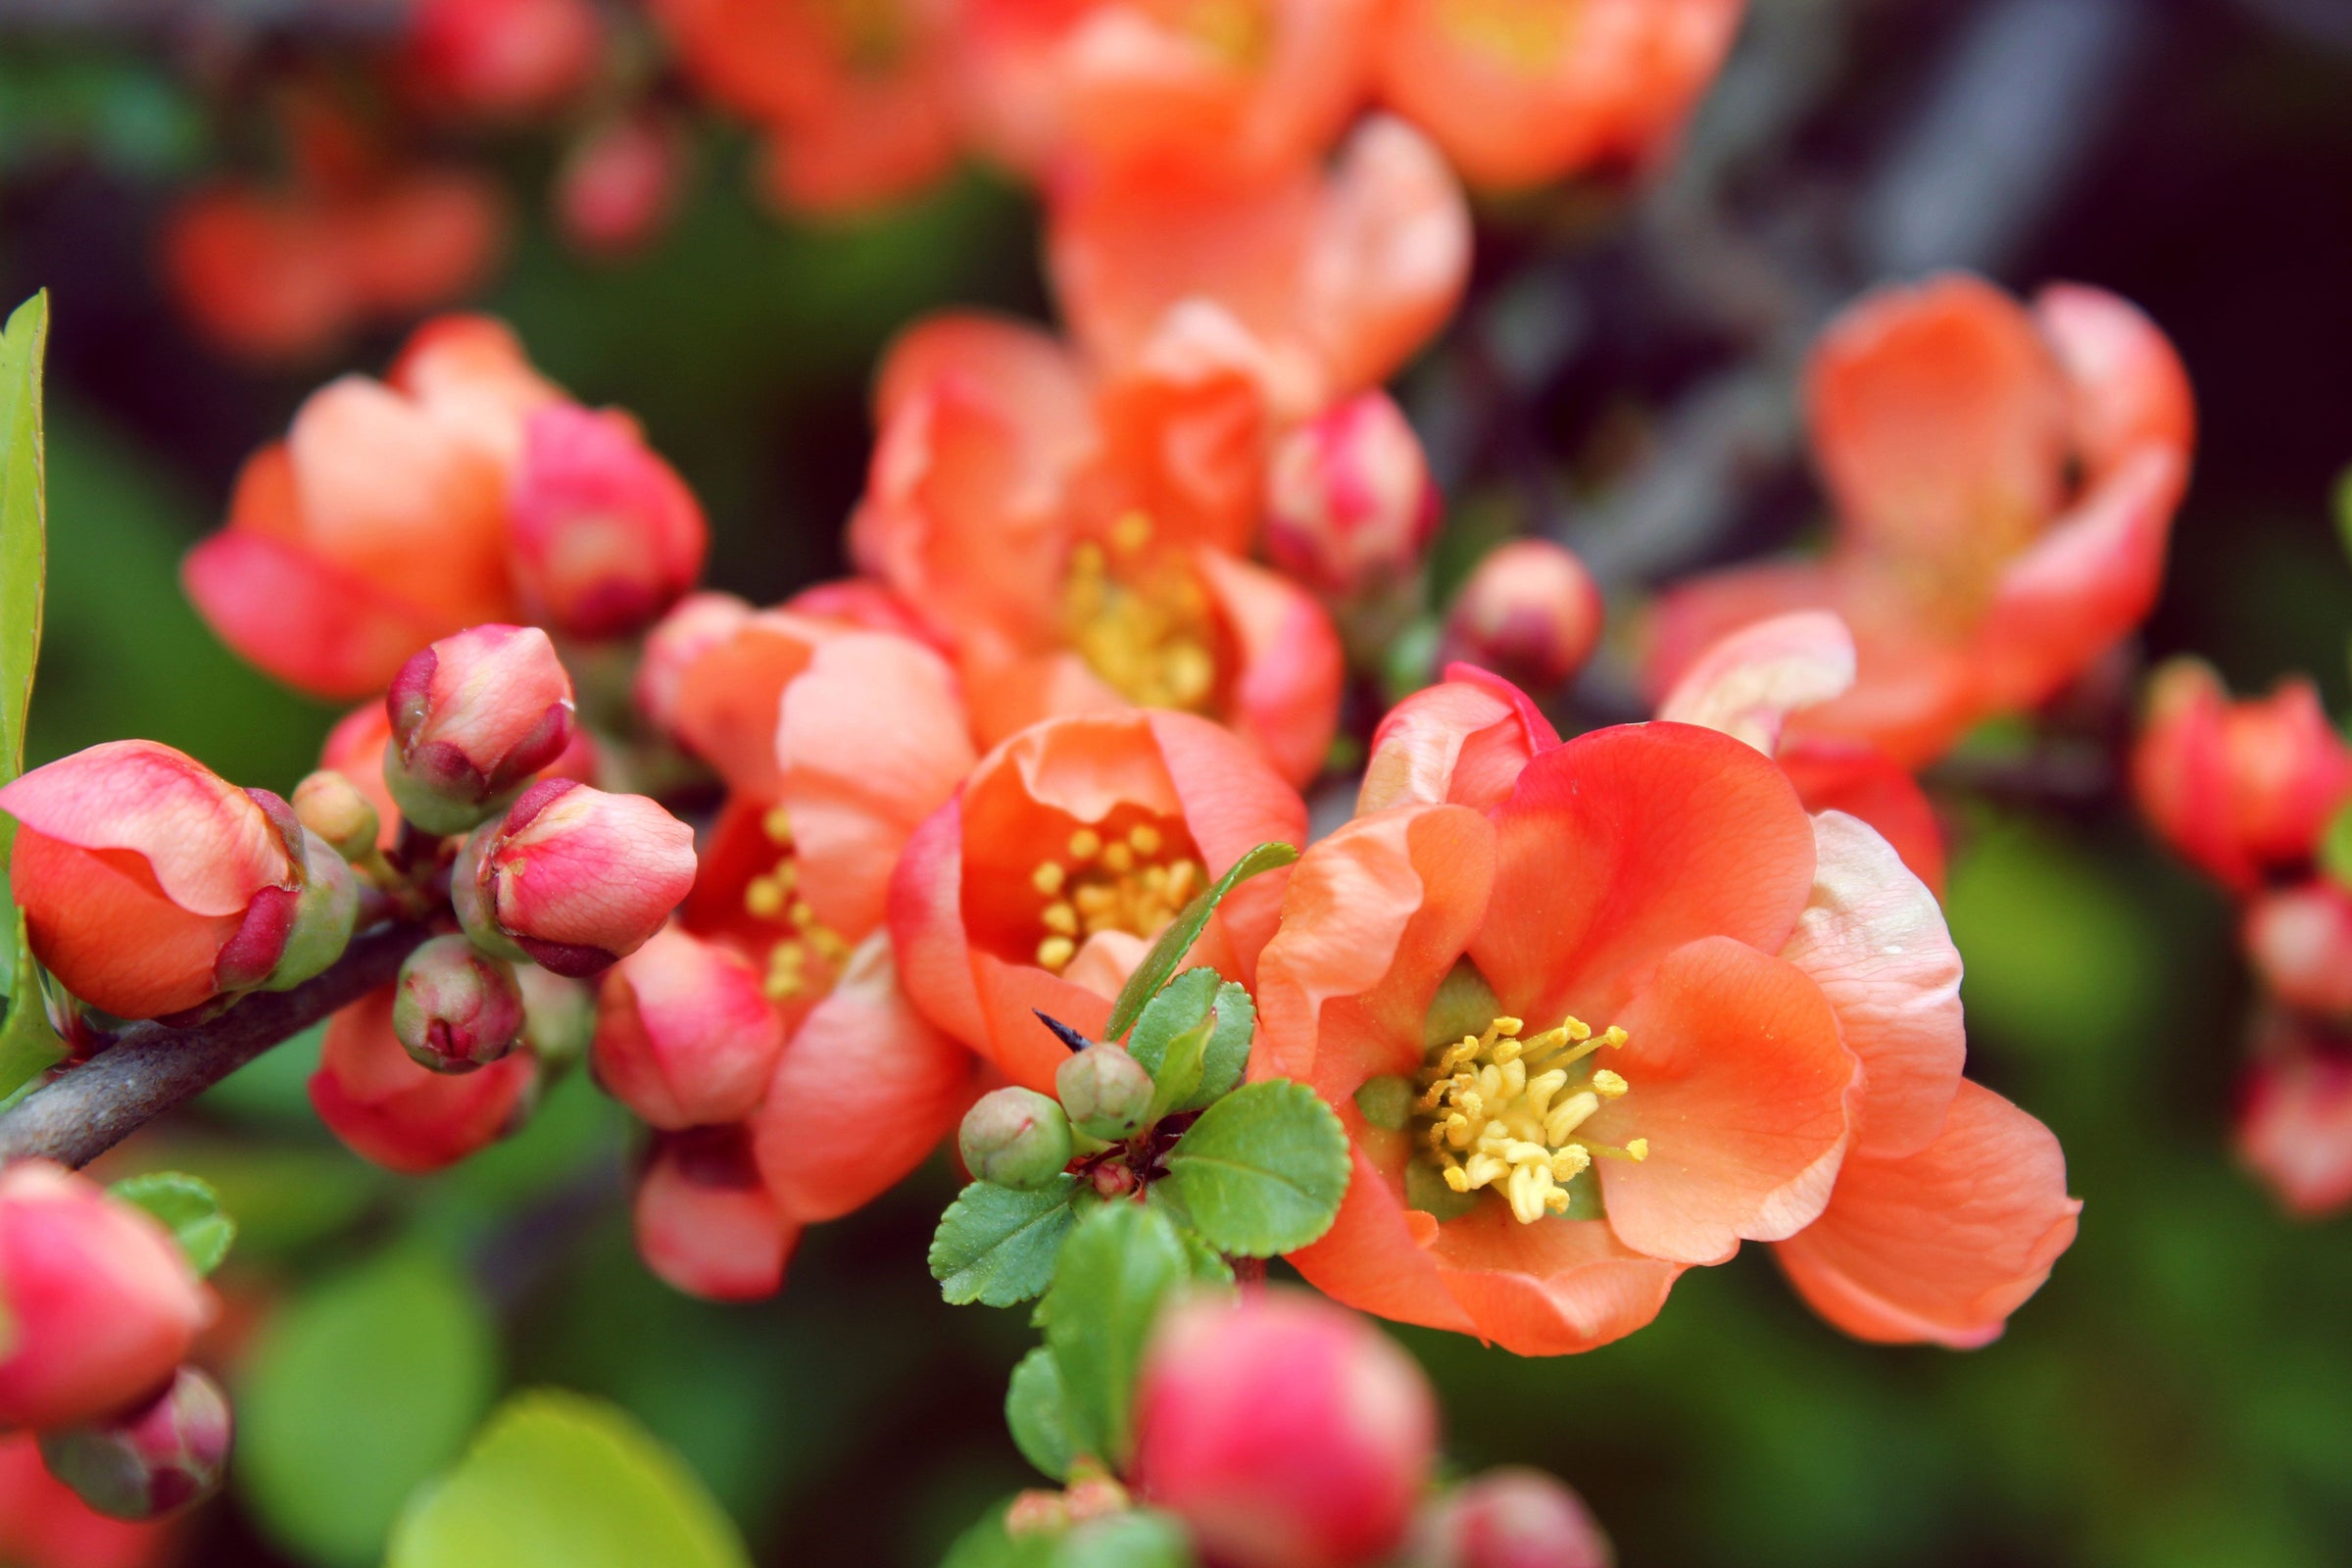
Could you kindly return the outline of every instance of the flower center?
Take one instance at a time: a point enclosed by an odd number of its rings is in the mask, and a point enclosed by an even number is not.
[[[1572,1069],[1601,1048],[1620,1049],[1629,1037],[1615,1025],[1597,1035],[1574,1016],[1534,1037],[1521,1038],[1522,1019],[1497,1015],[1480,1035],[1467,1035],[1438,1052],[1418,1077],[1421,1093],[1411,1109],[1426,1121],[1428,1146],[1447,1186],[1458,1195],[1495,1186],[1522,1224],[1568,1211],[1572,1198],[1565,1185],[1590,1167],[1595,1156],[1643,1160],[1648,1152],[1646,1139],[1636,1139],[1621,1148],[1576,1136],[1578,1129],[1608,1101],[1624,1096],[1631,1086],[1610,1069],[1596,1069],[1571,1087]]]
[[[1070,642],[1096,674],[1137,706],[1202,711],[1211,704],[1216,683],[1215,627],[1207,595],[1179,551],[1152,547],[1152,525],[1142,513],[1128,513],[1110,528],[1107,543],[1084,539],[1072,551],[1063,591],[1063,609]]]
[[[1443,13],[1446,26],[1461,44],[1476,49],[1499,63],[1531,74],[1542,73],[1564,55],[1576,8],[1562,0],[1449,0]]]
[[[781,932],[767,951],[761,988],[769,1001],[778,1004],[825,994],[850,948],[841,934],[817,920],[810,906],[798,896],[798,864],[793,852],[794,838],[789,813],[780,806],[769,808],[761,818],[761,832],[779,854],[770,870],[753,877],[744,889],[743,903],[746,913]]]
[[[1072,832],[1065,857],[1041,862],[1032,873],[1032,886],[1049,901],[1039,916],[1046,933],[1036,947],[1036,962],[1057,974],[1071,961],[1083,939],[1102,931],[1120,930],[1149,940],[1162,932],[1207,881],[1205,867],[1151,822],[1138,822],[1114,838],[1092,826]]]

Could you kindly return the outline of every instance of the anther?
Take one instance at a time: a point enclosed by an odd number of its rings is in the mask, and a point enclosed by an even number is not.
[[[1094,828],[1081,828],[1073,832],[1068,842],[1069,852],[1073,858],[1081,861],[1091,860],[1099,855],[1103,847],[1101,835]]]
[[[1040,966],[1057,973],[1068,964],[1076,952],[1076,944],[1069,936],[1054,935],[1043,939],[1038,946],[1036,956]]]
[[[1058,862],[1047,861],[1038,865],[1032,873],[1032,883],[1039,893],[1049,898],[1054,897],[1059,893],[1065,881],[1065,870]]]
[[[773,843],[781,846],[791,843],[793,838],[791,819],[788,810],[780,805],[769,808],[762,815],[761,824],[764,835]]]

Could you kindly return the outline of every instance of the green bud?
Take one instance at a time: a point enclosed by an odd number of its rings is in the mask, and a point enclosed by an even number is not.
[[[376,808],[344,773],[322,768],[303,778],[290,799],[295,814],[304,826],[323,839],[347,861],[359,861],[375,849],[381,823]]]
[[[582,1060],[593,1039],[597,1021],[597,991],[592,984],[555,974],[534,964],[517,962],[513,970],[523,1000],[524,1013],[521,1040],[538,1060],[542,1078],[553,1079]]]
[[[356,927],[359,900],[358,881],[342,856],[317,832],[304,828],[305,884],[297,900],[294,916],[283,951],[261,989],[283,992],[314,977],[337,961],[347,947]]]
[[[1004,1188],[1027,1191],[1045,1187],[1068,1164],[1073,1152],[1071,1127],[1062,1107],[1051,1098],[1019,1086],[996,1090],[976,1102],[962,1121],[958,1143],[963,1161],[975,1178]]]
[[[1072,1123],[1083,1133],[1111,1143],[1127,1139],[1143,1129],[1153,1098],[1154,1083],[1150,1072],[1121,1048],[1114,1045],[1097,1045],[1076,1053],[1060,1063],[1055,1076],[1056,1093]]]

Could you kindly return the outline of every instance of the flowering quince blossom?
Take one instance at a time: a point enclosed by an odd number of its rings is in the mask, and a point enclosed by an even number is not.
[[[771,1296],[781,1287],[787,1262],[803,1227],[786,1216],[768,1190],[752,1155],[749,1130],[738,1124],[697,1127],[657,1136],[638,1180],[633,1202],[633,1224],[638,1250],[650,1271],[679,1291],[710,1300],[753,1300]]]
[[[401,68],[406,88],[428,111],[518,119],[555,110],[578,93],[595,72],[605,46],[605,29],[592,0],[419,0],[411,17]]]
[[[1443,504],[1418,438],[1394,400],[1375,389],[1349,398],[1282,436],[1269,456],[1262,542],[1269,558],[1283,572],[1331,600],[1347,603],[1413,580],[1439,526]]]
[[[408,817],[428,831],[455,832],[468,828],[567,750],[574,734],[572,684],[545,631],[536,628],[492,624],[469,628],[413,655],[396,675],[385,701],[391,746],[384,754],[383,784]]]
[[[334,1014],[325,1027],[319,1064],[309,1082],[309,1099],[321,1121],[348,1147],[368,1160],[404,1174],[424,1174],[452,1165],[507,1134],[527,1111],[538,1078],[538,1062],[532,1051],[513,1051],[475,1071],[458,1074],[429,1070],[411,1057],[394,1031],[395,988],[385,987]]]
[[[2319,1019],[2274,1004],[2258,1013],[2252,1036],[2252,1058],[2237,1109],[2234,1144],[2240,1162],[2265,1182],[2293,1214],[2323,1218],[2352,1203],[2352,1036]]]
[[[25,1159],[0,1173],[0,1304],[10,1331],[0,1349],[0,1429],[68,1427],[110,1415],[163,1389],[213,1313],[212,1296],[195,1278],[173,1238],[146,1212],[113,1198],[95,1184],[47,1161]]]
[[[1243,560],[1262,510],[1269,423],[1261,383],[1247,365],[1248,338],[1223,318],[1178,321],[1155,364],[1097,385],[1063,346],[1028,326],[975,316],[944,316],[914,328],[893,348],[878,382],[880,433],[866,494],[850,526],[853,557],[954,651],[981,743],[992,745],[1043,716],[1139,706],[1200,711],[1239,732],[1296,783],[1318,772],[1337,721],[1344,660],[1328,613],[1293,582]]]
[[[1838,537],[1825,560],[1728,569],[1676,586],[1659,600],[1649,672],[1655,690],[1670,688],[1699,650],[1737,626],[1788,610],[1832,608],[1851,626],[1858,652],[1856,682],[1844,695],[1794,717],[1792,731],[1870,742],[1906,767],[1936,759],[1979,719],[2044,702],[2136,625],[2155,602],[2171,518],[2186,480],[2194,415],[2185,373],[2165,336],[2131,305],[2100,290],[2063,283],[2045,288],[2030,310],[1979,278],[1951,275],[1870,294],[1839,315],[1814,347],[1805,387],[1815,454],[1838,512]]]
[[[1785,775],[1751,745],[1686,723],[1616,726],[1561,743],[1520,693],[1475,671],[1407,699],[1377,734],[1356,818],[1309,850],[1293,871],[1280,926],[1258,960],[1261,1030],[1250,1072],[1305,1080],[1337,1108],[1354,1144],[1354,1175],[1332,1232],[1291,1258],[1312,1284],[1363,1310],[1482,1336],[1524,1354],[1583,1350],[1644,1325],[1684,1267],[1725,1261],[1743,1240],[1773,1241],[1788,1278],[1817,1311],[1860,1338],[1974,1346],[1992,1339],[2074,1236],[2058,1145],[2038,1122],[1964,1079],[1958,961],[1932,895],[1866,824],[1837,811],[1809,818]]]
[[[1379,31],[1378,87],[1384,103],[1427,131],[1469,182],[1491,188],[1524,187],[1615,162],[1647,161],[1669,141],[1719,69],[1740,24],[1743,0],[1588,0],[1573,6],[1546,0],[1396,0]]]
[[[1009,738],[981,760],[959,793],[918,828],[900,860],[890,891],[889,923],[907,994],[931,1022],[976,1051],[1015,1083],[1049,1094],[1067,1051],[1032,1014],[1038,1008],[1089,1036],[1101,1033],[1113,998],[1154,938],[1189,901],[1261,842],[1302,843],[1305,808],[1298,794],[1231,734],[1191,714],[1147,710],[1046,720]],[[1193,952],[1194,960],[1248,985],[1273,923],[1287,872],[1274,871],[1241,883],[1218,906]]]

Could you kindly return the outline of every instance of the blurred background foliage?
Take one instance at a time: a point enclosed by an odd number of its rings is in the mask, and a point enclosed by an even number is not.
[[[1658,574],[1792,539],[1817,520],[1789,402],[1795,351],[1818,316],[1872,278],[1965,263],[2023,290],[2055,276],[2093,281],[2139,301],[2180,344],[2202,402],[2199,466],[2145,656],[2200,651],[2241,688],[2306,668],[2343,710],[2352,577],[2327,523],[2330,477],[2352,455],[2352,31],[2324,0],[1756,0],[1742,45],[1675,172],[1648,192],[1572,191],[1485,208],[1473,303],[1404,387],[1447,485],[1453,522],[1441,576],[1501,531],[1555,529],[1594,560],[1621,628]],[[1973,1072],[2054,1126],[2086,1207],[2080,1242],[2001,1343],[1971,1356],[1849,1344],[1797,1306],[1761,1253],[1687,1276],[1657,1326],[1590,1356],[1532,1363],[1448,1336],[1404,1336],[1444,1385],[1454,1459],[1540,1462],[1583,1488],[1632,1566],[2095,1564],[2129,1568],[2325,1568],[2352,1543],[2352,1223],[2293,1224],[2230,1160],[2226,1137],[2248,995],[2219,899],[2147,845],[2112,785],[2113,701],[2102,722],[1984,740],[1936,780],[1957,840],[1948,909],[1967,961]],[[777,1301],[722,1310],[682,1299],[644,1274],[625,1236],[625,1119],[578,1080],[556,1087],[527,1133],[439,1179],[410,1182],[362,1166],[314,1124],[303,1098],[313,1040],[265,1056],[118,1162],[177,1164],[216,1182],[244,1234],[221,1283],[242,1431],[231,1497],[194,1522],[194,1563],[369,1565],[410,1487],[445,1467],[503,1390],[553,1385],[613,1398],[686,1458],[769,1562],[927,1563],[987,1499],[1026,1480],[999,1418],[1004,1374],[1027,1337],[1017,1315],[941,1305],[922,1251],[953,1180],[941,1162],[856,1218],[810,1232]],[[330,373],[381,369],[395,336],[356,344],[341,362],[260,374],[212,358],[168,314],[149,245],[160,203],[223,134],[216,113],[136,43],[8,31],[0,12],[0,299],[52,288],[51,603],[28,761],[127,733],[179,745],[238,781],[289,789],[334,714],[270,687],[212,641],[176,591],[177,555],[220,517],[234,466]],[[839,567],[839,528],[863,479],[865,376],[887,335],[924,309],[962,302],[1042,314],[1034,211],[1007,185],[976,172],[879,221],[823,230],[784,225],[746,193],[739,138],[707,127],[687,211],[654,252],[622,266],[587,265],[533,225],[490,296],[548,371],[587,399],[630,407],[710,509],[716,583],[764,600]],[[1603,660],[1570,718],[1626,716],[1623,667]],[[542,188],[544,152],[502,149],[518,190]]]

